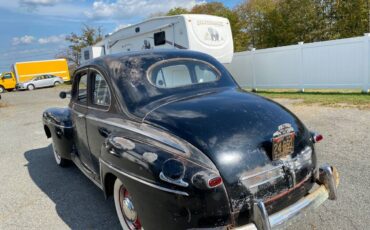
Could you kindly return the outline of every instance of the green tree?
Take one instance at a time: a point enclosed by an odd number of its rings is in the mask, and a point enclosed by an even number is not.
[[[334,30],[339,34],[340,38],[344,38],[356,36],[360,36],[367,32],[368,32],[368,25],[369,19],[368,15],[369,11],[368,4],[368,0],[350,0],[352,1],[337,0],[335,7],[336,14],[337,18]]]
[[[276,8],[280,1],[278,0],[249,0],[243,2],[237,6],[234,10],[239,19],[241,26],[241,30],[248,34],[248,38],[247,43],[249,47],[261,48],[265,48],[275,46],[279,43],[278,33],[279,33],[278,25],[281,20],[280,16],[276,13]]]
[[[66,51],[64,55],[71,65],[77,67],[80,65],[81,50],[86,47],[91,46],[95,44],[103,39],[101,28],[99,27],[96,28],[91,26],[85,25],[81,28],[81,32],[80,34],[72,33],[66,37],[66,40],[71,43],[69,46],[68,50]]]
[[[337,0],[250,0],[242,3],[236,7],[235,11],[243,22],[243,28],[248,34],[250,38],[249,43],[252,47],[263,48],[295,44],[300,41],[309,42],[337,39],[364,35],[362,34],[370,30],[369,15],[370,5],[369,0],[355,0],[351,1]]]
[[[278,4],[276,10],[276,14],[279,15],[280,20],[277,26],[275,22],[275,26],[279,31],[278,35],[279,39],[279,44],[272,44],[275,46],[294,44],[301,41],[306,42],[312,42],[317,40],[318,33],[316,31],[320,26],[320,20],[318,20],[318,13],[317,8],[314,1],[310,0],[285,0]]]
[[[174,8],[169,10],[166,15],[169,16],[184,14],[188,14],[190,12],[185,8],[180,7],[176,7]]]

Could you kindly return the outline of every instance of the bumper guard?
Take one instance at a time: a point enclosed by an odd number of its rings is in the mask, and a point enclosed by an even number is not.
[[[253,208],[253,223],[235,228],[232,230],[250,230],[254,229],[263,230],[268,230],[280,228],[284,227],[290,220],[298,216],[303,212],[312,209],[316,208],[328,199],[331,200],[337,200],[337,187],[339,184],[339,175],[335,167],[330,166],[327,164],[325,164],[319,168],[319,174],[317,177],[317,182],[319,187],[309,194],[290,206],[270,216],[269,217],[264,204],[262,200],[255,201]]]

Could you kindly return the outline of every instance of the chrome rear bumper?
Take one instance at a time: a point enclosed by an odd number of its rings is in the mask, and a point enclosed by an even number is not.
[[[339,175],[335,167],[332,167],[326,164],[320,167],[319,174],[317,180],[319,187],[309,194],[298,201],[292,205],[270,216],[268,216],[264,203],[260,200],[255,202],[253,209],[253,223],[235,228],[232,230],[250,230],[254,229],[263,230],[267,230],[279,228],[283,227],[292,219],[298,216],[303,212],[312,209],[316,208],[328,199],[331,200],[335,200],[337,197],[337,187],[339,184]]]

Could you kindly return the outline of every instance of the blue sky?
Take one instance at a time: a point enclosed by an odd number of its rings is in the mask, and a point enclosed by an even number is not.
[[[68,46],[64,38],[72,32],[78,33],[83,24],[97,26],[101,26],[104,34],[109,33],[122,26],[139,22],[154,13],[167,11],[171,8],[178,6],[190,8],[196,4],[212,0],[169,0],[165,1],[155,0],[0,0],[0,72],[9,71],[11,66],[14,62],[36,60],[49,59],[54,58],[56,54],[60,52]],[[233,7],[243,0],[221,0],[227,7]]]

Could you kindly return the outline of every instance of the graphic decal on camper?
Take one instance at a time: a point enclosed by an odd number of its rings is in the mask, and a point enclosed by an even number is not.
[[[207,20],[195,20],[197,21],[192,21],[192,28],[194,33],[200,42],[208,46],[220,46],[224,45],[228,38],[228,33],[229,25],[225,22],[221,21]]]
[[[220,39],[221,38],[219,33],[218,30],[212,27],[209,27],[208,29],[208,33],[206,33],[205,40],[219,41]]]

